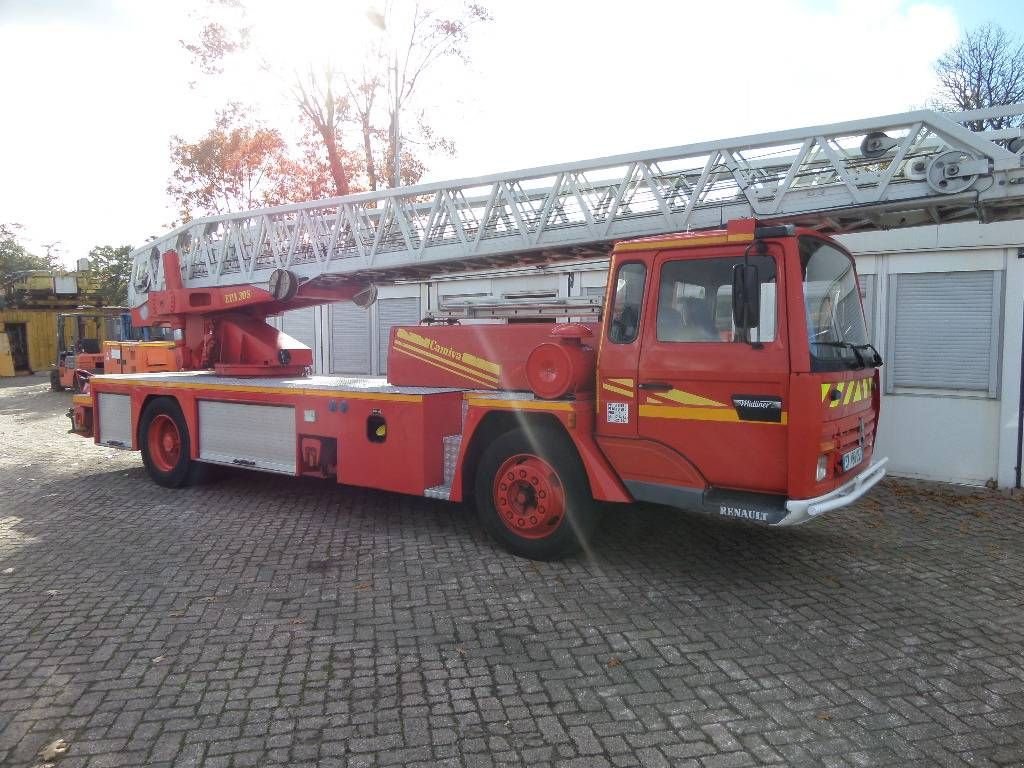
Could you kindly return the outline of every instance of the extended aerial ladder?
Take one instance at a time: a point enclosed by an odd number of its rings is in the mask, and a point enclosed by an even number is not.
[[[130,298],[136,325],[169,325],[176,340],[177,372],[95,376],[88,396],[75,399],[75,428],[102,444],[140,450],[152,479],[172,488],[193,482],[207,463],[236,466],[450,500],[474,498],[483,526],[514,553],[540,558],[560,557],[583,544],[596,519],[593,503],[647,501],[770,525],[794,525],[855,502],[884,476],[886,459],[875,456],[881,359],[868,342],[853,257],[826,234],[945,221],[1024,218],[1024,141],[1021,129],[983,130],[987,120],[1024,115],[1024,104],[954,115],[926,111],[254,211],[193,221],[135,253]],[[372,301],[376,284],[400,279],[455,278],[462,272],[609,256],[609,291],[602,303],[580,297],[569,307],[526,296],[549,318],[601,313],[598,322],[395,326],[389,342],[388,380],[308,375],[312,351],[264,322],[270,314],[338,300]],[[518,301],[483,299],[445,308],[449,319],[509,315],[524,309]]]
[[[339,283],[360,284],[424,277],[443,272],[607,253],[615,240],[721,226],[730,219],[752,217],[764,222],[785,222],[836,233],[975,219],[990,221],[1019,217],[1024,198],[1022,129],[976,130],[988,120],[1024,116],[1024,103],[960,113],[942,113],[928,110],[637,153],[455,181],[412,186],[196,219],[133,252],[130,305],[144,306],[151,291],[269,284],[274,270],[287,270],[296,280],[286,280],[278,293],[299,307]],[[166,276],[162,254],[173,249],[178,255],[177,276]]]

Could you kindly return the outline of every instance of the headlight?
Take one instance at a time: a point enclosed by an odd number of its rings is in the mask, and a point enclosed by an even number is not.
[[[816,469],[816,482],[821,482],[826,478],[828,470],[828,458],[826,454],[821,454],[818,459]]]

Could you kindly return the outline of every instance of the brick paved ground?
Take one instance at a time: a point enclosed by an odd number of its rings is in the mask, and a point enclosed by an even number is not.
[[[464,508],[439,502],[240,472],[201,488],[169,492],[148,482],[137,454],[103,449],[65,434],[68,395],[51,394],[38,376],[0,389],[0,766],[29,766],[38,747],[61,735],[72,744],[61,766],[169,765],[486,766],[513,763],[574,766],[917,765],[1024,765],[1024,510],[1020,501],[985,492],[891,482],[856,509],[795,531],[765,531],[656,509],[620,510],[607,518],[590,557],[552,565],[520,561],[493,547]]]

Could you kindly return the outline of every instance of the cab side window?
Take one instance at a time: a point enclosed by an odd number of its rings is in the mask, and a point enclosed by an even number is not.
[[[616,275],[611,306],[611,318],[608,328],[608,340],[614,343],[632,343],[638,336],[646,274],[646,267],[643,263],[632,262],[620,266]]]
[[[720,258],[675,260],[664,263],[661,269],[658,295],[657,340],[661,342],[701,342],[734,341],[739,338],[732,323],[731,295],[733,268],[744,260],[741,256]],[[761,316],[755,331],[760,342],[773,341],[775,336],[776,300],[776,273],[774,260],[767,256],[750,256],[746,261],[757,266],[761,289]]]

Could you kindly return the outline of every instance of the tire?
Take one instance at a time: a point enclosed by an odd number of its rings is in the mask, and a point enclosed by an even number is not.
[[[592,499],[586,473],[571,441],[561,432],[548,426],[531,430],[517,429],[503,434],[485,449],[478,464],[474,486],[475,504],[480,521],[485,530],[507,550],[518,556],[534,560],[555,560],[571,555],[587,545],[597,522],[597,512]]]
[[[144,465],[152,480],[163,487],[176,488],[199,482],[205,466],[190,459],[190,439],[187,425],[179,405],[173,398],[161,397],[149,402],[143,410],[139,427],[139,441]]]
[[[57,392],[61,392],[65,390],[60,381],[60,374],[59,370],[55,369],[50,371],[50,385],[51,391]]]

